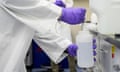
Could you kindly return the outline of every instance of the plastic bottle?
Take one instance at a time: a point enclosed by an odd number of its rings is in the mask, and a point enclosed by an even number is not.
[[[92,49],[93,45],[93,37],[91,33],[87,30],[82,30],[84,31],[80,31],[76,38],[76,44],[78,45],[77,58],[77,63],[79,67],[84,68],[88,68],[93,66],[94,64],[94,62],[93,57],[94,59],[93,54],[93,47]]]

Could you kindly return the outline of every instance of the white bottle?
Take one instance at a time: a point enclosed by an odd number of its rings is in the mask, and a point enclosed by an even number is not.
[[[92,33],[91,35],[90,32],[87,30],[82,30],[84,31],[80,31],[76,38],[76,44],[78,45],[77,58],[77,62],[78,66],[82,68],[86,68],[93,67],[94,63],[93,56],[93,47],[92,49],[93,45],[93,41],[92,43],[93,39]]]

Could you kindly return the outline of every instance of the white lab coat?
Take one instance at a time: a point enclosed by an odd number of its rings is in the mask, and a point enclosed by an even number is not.
[[[58,22],[54,24],[55,26],[55,31],[64,37],[72,41],[71,32],[70,25],[64,22],[60,21],[61,22]],[[73,5],[73,0],[61,0],[66,4],[66,8],[74,6]]]
[[[52,22],[60,16],[61,12],[61,8],[56,6],[53,4],[44,0],[7,0],[0,0],[0,72],[27,72],[25,71],[24,60],[25,56],[30,44],[32,39],[35,32],[36,31],[38,31],[41,35],[41,41],[43,41],[51,43],[46,51],[53,56],[53,59],[58,60],[62,55],[62,54],[69,44],[71,44],[71,42],[69,40],[65,39],[58,34],[57,34],[49,29],[51,26],[52,25],[47,23],[51,22],[50,23]],[[58,46],[58,48],[62,48],[60,50],[56,48],[56,50],[53,49],[51,49],[55,46]],[[55,51],[55,53],[51,53],[53,52],[53,50]],[[44,45],[46,45],[45,43]]]
[[[62,47],[57,45],[51,46],[53,43],[50,43],[49,39],[48,42],[46,38],[46,40],[41,40],[42,37],[44,37],[44,34],[43,36],[38,32],[36,32],[34,38],[34,40],[42,49],[50,58],[50,59],[56,63],[59,63],[63,58],[64,60],[64,56],[65,58],[67,54],[65,54],[61,57],[57,58],[53,58],[55,57],[54,53],[55,55],[56,53],[56,57],[60,56],[58,55],[57,54],[58,54],[57,51],[53,51],[57,49],[59,51],[61,51],[63,48]],[[60,35],[64,38],[65,38],[71,41],[72,40],[71,37],[71,32],[70,25],[63,22],[59,22],[55,20],[52,21],[54,22],[50,22],[47,24],[51,24],[50,28],[49,28],[51,31]],[[68,7],[72,7],[73,5],[73,1],[71,0],[63,0],[63,1],[66,5]],[[53,3],[57,0],[47,0],[50,1],[52,3]],[[49,35],[48,33],[47,35]],[[46,34],[45,35],[46,37]],[[57,41],[56,42],[57,44]],[[54,50],[51,50],[52,49]],[[48,50],[50,51],[47,51]]]

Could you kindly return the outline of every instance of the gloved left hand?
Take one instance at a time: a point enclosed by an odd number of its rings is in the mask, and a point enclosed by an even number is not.
[[[66,7],[65,3],[61,0],[56,0],[55,4],[58,6],[65,8]]]
[[[78,47],[76,44],[72,44],[68,46],[67,51],[70,56],[76,56]]]
[[[76,56],[78,47],[76,44],[72,44],[68,46],[67,51],[70,56]],[[93,56],[96,56],[96,51],[94,51],[95,50],[97,46],[96,45],[96,39],[93,39],[93,45],[92,49],[93,47]]]

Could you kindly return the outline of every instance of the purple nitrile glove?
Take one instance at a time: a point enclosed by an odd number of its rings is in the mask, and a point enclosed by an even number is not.
[[[94,49],[93,51],[93,56],[96,56],[97,54],[97,53]]]
[[[97,58],[92,59],[94,60],[94,62],[98,61],[95,59]]]
[[[84,22],[85,18],[86,10],[85,8],[63,8],[62,10],[62,14],[60,18],[59,19],[59,20],[67,23],[71,25],[79,24]]]
[[[97,48],[96,43],[96,39],[93,39],[93,49],[96,49]]]
[[[66,6],[62,0],[56,0],[55,4],[58,6],[65,8]]]
[[[69,45],[69,47],[67,49],[68,54],[71,56],[76,56],[77,51],[78,47],[76,44],[73,44]]]
[[[96,39],[93,39],[93,56],[96,56],[97,54],[96,50],[95,49],[97,48],[96,43]]]
[[[76,56],[78,47],[76,44],[72,44],[68,46],[67,51],[70,56]],[[95,45],[96,41],[95,38],[94,40],[93,38],[93,49],[96,49],[96,43]],[[96,56],[96,54],[97,54],[95,50],[93,50],[93,55]]]

